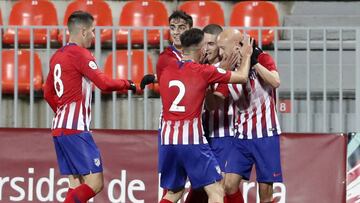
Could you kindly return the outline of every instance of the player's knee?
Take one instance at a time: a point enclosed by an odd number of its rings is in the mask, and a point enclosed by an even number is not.
[[[102,191],[104,187],[104,183],[102,181],[98,186],[98,192],[97,193],[101,192]]]
[[[233,181],[229,179],[226,179],[225,183],[224,184],[224,190],[226,194],[232,194],[236,193],[238,189],[238,184],[237,186],[236,181]]]
[[[103,190],[103,185],[95,185],[91,188],[95,191],[93,192],[97,194]]]
[[[103,190],[104,186],[103,180],[95,180],[97,181],[93,181],[87,184],[93,189],[93,191],[97,194]]]
[[[224,189],[220,184],[218,186],[213,188],[214,189],[210,191],[208,195],[209,197],[209,201],[210,203],[215,202],[222,202],[224,198],[225,194]]]
[[[221,182],[217,182],[217,183],[207,186],[204,188],[208,196],[209,196],[209,200],[222,200],[225,195],[224,187],[219,183]]]
[[[270,202],[272,201],[273,191],[273,185],[270,183],[260,183],[259,186],[259,192],[260,200],[263,202]]]
[[[219,184],[219,186],[217,190],[217,192],[220,197],[224,197],[225,196],[225,192],[224,187],[223,185]]]

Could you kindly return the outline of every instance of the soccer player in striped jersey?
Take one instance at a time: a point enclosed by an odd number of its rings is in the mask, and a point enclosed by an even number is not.
[[[183,49],[183,57],[181,61],[173,61],[157,76],[159,81],[161,98],[163,106],[163,119],[161,131],[161,153],[163,153],[158,159],[162,159],[160,169],[161,175],[160,186],[169,190],[160,203],[164,203],[175,202],[180,199],[184,191],[185,182],[188,177],[193,188],[199,188],[203,187],[207,193],[210,203],[220,203],[224,202],[224,192],[222,187],[219,182],[222,178],[220,168],[203,134],[203,129],[201,119],[201,113],[207,87],[211,84],[216,83],[243,83],[247,81],[249,70],[250,58],[252,51],[252,42],[249,38],[245,39],[241,51],[239,47],[234,48],[234,52],[241,52],[243,55],[240,67],[237,71],[228,71],[209,65],[202,65],[198,63],[203,45],[204,41],[204,32],[198,29],[194,28],[183,33],[180,38]]]
[[[236,132],[233,147],[228,158],[225,173],[225,190],[227,194],[228,203],[237,202],[241,202],[240,195],[238,187],[242,179],[249,180],[252,167],[255,164],[257,179],[259,186],[260,203],[273,202],[273,182],[282,182],[282,176],[280,158],[279,136],[281,132],[275,109],[275,89],[281,84],[275,63],[270,55],[262,50],[254,44],[248,80],[246,84],[235,84],[226,86],[217,90],[226,97],[230,94],[236,103],[236,114],[235,118]],[[222,32],[219,36],[217,42],[220,49],[220,54],[225,55],[229,55],[232,49],[239,41],[234,40],[232,30]]]
[[[94,18],[88,13],[81,11],[76,11],[69,16],[67,25],[70,33],[69,43],[55,52],[50,61],[50,70],[44,88],[44,97],[52,109],[55,113],[52,124],[52,133],[59,167],[61,175],[68,175],[70,184],[68,192],[65,199],[65,203],[84,203],[93,197],[103,189],[103,171],[100,153],[94,141],[90,132],[92,87],[92,82],[102,90],[109,91],[114,91],[128,89],[136,91],[136,88],[133,82],[126,80],[115,80],[108,77],[102,72],[98,68],[94,58],[90,51],[86,49],[90,47],[94,37]]]
[[[221,170],[224,171],[225,166],[225,162],[228,155],[228,150],[231,149],[231,145],[232,139],[234,134],[233,119],[234,112],[232,102],[230,97],[227,98],[216,107],[213,106],[213,102],[218,98],[213,94],[209,94],[206,96],[204,126],[207,131],[207,136],[209,140],[209,144],[213,151],[220,165]],[[220,61],[219,49],[216,43],[217,36],[224,30],[218,25],[211,24],[203,28],[205,35],[205,47],[207,59],[208,63],[213,65],[217,67],[234,66],[236,65],[236,60],[232,61],[233,64],[226,63],[228,64],[220,63],[227,60]],[[216,92],[216,88],[220,85],[218,84],[211,85],[212,92]],[[237,55],[233,54],[229,57],[229,60],[232,56]],[[238,59],[235,56],[234,59]]]
[[[180,61],[182,57],[182,46],[180,40],[180,35],[187,30],[193,27],[193,20],[191,16],[180,10],[176,10],[170,15],[168,20],[169,24],[170,32],[170,36],[172,44],[167,47],[159,56],[156,67],[156,74],[148,74],[143,77],[140,84],[141,89],[144,89],[146,85],[153,83],[158,83],[157,75],[161,74],[164,68],[172,61]],[[160,112],[159,120],[158,135],[158,146],[160,146],[160,134],[161,130],[162,112]],[[159,147],[158,152],[161,156],[160,148]],[[163,190],[163,196],[166,192],[166,190]],[[161,159],[159,159],[159,166]]]
[[[225,164],[228,153],[232,146],[233,132],[234,129],[233,124],[233,106],[232,100],[227,98],[223,101],[220,101],[213,93],[219,84],[218,83],[210,85],[208,89],[208,93],[205,100],[205,106],[203,116],[203,120],[205,136],[207,138],[214,155],[220,166],[221,171],[224,172]],[[216,43],[217,36],[223,31],[222,26],[215,24],[209,24],[203,28],[204,34],[204,55],[202,63],[210,64],[219,67],[235,66],[238,59],[236,54],[233,55],[220,61],[219,50]],[[195,190],[191,189],[186,199],[185,203],[207,203],[207,196],[204,190]],[[220,182],[223,184],[224,179]]]

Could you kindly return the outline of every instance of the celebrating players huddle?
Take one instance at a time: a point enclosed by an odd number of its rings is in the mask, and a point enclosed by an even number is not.
[[[166,191],[160,203],[177,202],[183,194],[186,180],[189,179],[192,187],[185,202],[236,203],[244,202],[239,186],[242,179],[249,180],[252,166],[255,165],[261,202],[273,202],[273,182],[282,182],[282,175],[280,162],[279,137],[281,131],[276,114],[275,101],[275,89],[279,86],[280,82],[275,63],[269,54],[262,51],[249,36],[234,29],[223,30],[219,25],[210,24],[202,30],[192,28],[192,18],[182,11],[176,11],[169,17],[170,33],[173,43],[160,55],[157,67],[157,75],[145,75],[142,82],[142,87],[153,82],[159,82],[162,105],[161,126],[159,130],[159,171],[161,175],[160,184]]]
[[[242,179],[249,180],[253,164],[255,165],[261,202],[273,202],[272,183],[282,181],[279,144],[280,129],[276,114],[275,101],[275,89],[279,86],[280,81],[275,64],[270,55],[262,51],[251,37],[235,29],[222,29],[220,25],[210,24],[202,30],[192,27],[192,17],[182,11],[176,11],[169,17],[170,33],[172,44],[159,56],[155,75],[145,75],[141,83],[141,88],[153,82],[159,82],[162,107],[159,129],[159,171],[161,175],[160,186],[166,190],[160,203],[176,202],[183,196],[186,180],[190,181],[191,189],[185,202],[233,203],[244,202],[239,186]],[[94,38],[94,19],[89,13],[78,11],[69,16],[68,23],[70,35],[69,43],[55,53],[50,62],[50,71],[44,89],[44,96],[55,113],[52,126],[52,133],[61,174],[69,176],[70,184],[65,203],[86,202],[102,190],[103,184],[101,157],[89,131],[91,116],[91,81],[102,90],[113,91],[125,89],[136,91],[133,81],[110,79],[98,69],[94,58],[87,49]]]

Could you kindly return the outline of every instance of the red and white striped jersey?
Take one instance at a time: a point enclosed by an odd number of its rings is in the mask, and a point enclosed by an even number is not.
[[[82,131],[89,131],[89,128],[91,120],[91,103],[92,89],[91,91],[92,83],[87,78],[83,77],[81,86],[82,90],[82,96],[81,100],[74,101],[70,103],[67,103],[58,107],[58,108],[52,122],[52,129],[70,129]]]
[[[161,144],[166,145],[176,145],[181,144],[185,145],[190,144],[202,144],[207,143],[207,142],[206,138],[202,135],[204,135],[204,131],[201,122],[201,118],[199,117],[200,118],[195,118],[192,120],[180,120],[176,121],[168,120],[169,121],[163,120],[161,130]]]
[[[105,91],[112,91],[128,89],[130,85],[127,80],[114,80],[108,77],[98,69],[95,59],[92,55],[89,50],[78,46],[73,43],[60,48],[52,57],[50,61],[50,69],[44,88],[44,97],[55,113],[52,124],[53,135],[70,134],[80,131],[89,131],[91,119],[92,82],[94,82],[96,86]]]
[[[169,64],[162,72],[159,78],[160,92],[163,108],[163,121],[161,131],[161,144],[165,145],[170,144],[200,144],[207,143],[204,135],[201,119],[201,114],[203,107],[206,90],[210,84],[217,83],[228,83],[231,73],[222,69],[209,65],[198,64],[190,61],[177,61],[173,60]]]
[[[219,91],[227,96],[229,92],[236,105],[235,114],[235,124],[236,134],[235,136],[241,139],[252,139],[272,136],[281,134],[281,131],[278,119],[276,114],[275,95],[275,90],[269,85],[265,84],[255,70],[251,68],[249,75],[249,81],[245,84],[227,84],[227,91]],[[276,66],[270,55],[266,53],[260,54],[258,59],[259,63],[271,71],[277,71]],[[222,90],[224,88],[218,88]]]
[[[204,115],[204,127],[208,136],[208,137],[213,138],[221,137],[234,136],[234,111],[235,107],[231,97],[227,97],[224,101],[219,107],[218,109],[212,110],[205,110]]]
[[[182,57],[182,53],[178,50],[172,45],[170,45],[161,53],[160,53],[156,67],[157,76],[161,75],[161,74],[163,70],[169,63],[169,62],[173,60],[180,61]],[[161,108],[159,119],[159,124],[158,128],[161,129],[162,125],[162,110]]]
[[[160,54],[157,63],[156,68],[156,72],[159,82],[159,75],[160,77],[163,71],[168,65],[171,61],[175,60],[176,61],[180,61],[182,57],[182,53],[178,50],[172,45],[170,45],[161,53]]]
[[[211,110],[205,109],[203,116],[204,121],[204,125],[205,131],[208,137],[213,138],[221,137],[234,136],[234,103],[231,97],[226,97],[224,101],[217,109],[213,110]],[[212,87],[214,87],[214,91],[215,91],[219,84],[217,83]],[[216,67],[219,67],[220,63],[217,63],[213,65]]]

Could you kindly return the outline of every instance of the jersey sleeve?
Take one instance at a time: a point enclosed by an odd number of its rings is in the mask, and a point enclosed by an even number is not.
[[[258,61],[259,63],[270,71],[277,71],[277,68],[275,63],[271,56],[267,53],[264,52],[262,53],[258,56]]]
[[[44,94],[44,98],[47,102],[53,111],[56,112],[57,110],[58,102],[58,98],[55,91],[54,86],[54,80],[51,68],[48,75],[48,76],[45,83],[43,87]]]
[[[159,57],[157,62],[156,67],[157,80],[160,81],[160,78],[162,73],[164,69],[169,63],[170,61],[168,60],[174,60],[170,57],[167,57],[169,56],[165,53],[161,53]]]
[[[99,70],[94,58],[89,51],[85,51],[77,56],[78,58],[78,62],[79,64],[75,67],[77,67],[80,73],[81,73],[90,80],[99,88],[104,91],[118,91],[122,90],[127,89],[130,87],[130,83],[126,80],[122,79],[113,79],[104,74],[101,70]]]
[[[202,75],[206,82],[207,80],[208,84],[217,83],[228,83],[230,79],[231,75],[231,72],[220,68],[216,68],[215,66],[209,65],[201,65],[199,64]]]

